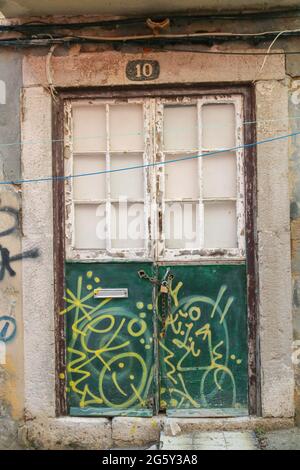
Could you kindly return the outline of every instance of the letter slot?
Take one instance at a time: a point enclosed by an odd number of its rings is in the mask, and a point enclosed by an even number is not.
[[[120,288],[106,289],[102,288],[104,289],[98,289],[94,290],[94,298],[100,298],[98,299],[105,298],[128,298],[128,289],[126,288]]]

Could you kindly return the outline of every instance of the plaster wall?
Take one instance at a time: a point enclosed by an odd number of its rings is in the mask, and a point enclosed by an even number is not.
[[[225,0],[187,0],[183,3],[178,0],[173,0],[172,4],[167,0],[155,0],[151,2],[146,1],[132,0],[127,1],[125,5],[121,0],[105,0],[101,2],[101,6],[96,0],[88,0],[84,3],[79,0],[56,0],[40,2],[36,0],[0,0],[0,8],[6,16],[58,15],[63,14],[69,15],[71,10],[73,15],[80,14],[103,14],[115,15],[130,14],[147,14],[151,13],[156,14],[168,12],[197,11],[201,10],[208,11],[216,10],[227,11],[240,11],[244,9],[257,11],[269,8],[298,7],[297,0],[282,0],[280,3],[276,0]]]
[[[0,446],[10,447],[16,439],[18,421],[22,419],[24,406],[23,397],[24,384],[23,369],[23,332],[22,309],[22,259],[11,261],[9,269],[4,259],[22,255],[21,246],[22,229],[21,224],[21,191],[19,185],[0,185],[0,325]],[[22,62],[20,54],[13,51],[1,50],[0,55],[0,181],[18,179],[20,175],[20,144],[19,100],[22,80]]]
[[[299,158],[300,150],[300,136],[296,135],[291,138],[289,150],[290,152],[289,172],[290,192],[290,206],[291,228],[292,282],[293,304],[293,330],[294,334],[293,355],[294,359],[296,387],[295,392],[295,400],[297,412],[296,418],[299,425],[300,423],[300,162]],[[289,112],[291,123],[291,130],[295,133],[300,133],[300,80],[294,79],[291,85],[289,99]]]

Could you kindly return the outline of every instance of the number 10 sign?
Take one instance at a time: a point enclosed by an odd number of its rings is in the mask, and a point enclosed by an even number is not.
[[[158,78],[160,73],[160,66],[158,61],[154,60],[135,60],[133,61],[129,61],[126,68],[126,75],[129,80],[134,81],[147,81],[154,80]]]

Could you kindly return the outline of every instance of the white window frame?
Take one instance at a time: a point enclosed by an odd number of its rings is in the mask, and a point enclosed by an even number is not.
[[[214,148],[206,149],[202,147],[201,124],[201,114],[203,106],[209,104],[233,104],[235,111],[235,142],[237,162],[236,198],[210,198],[209,202],[229,201],[232,200],[236,201],[237,233],[237,248],[223,248],[209,249],[203,247],[204,241],[204,202],[209,200],[203,198],[202,158],[198,159],[198,169],[199,199],[187,201],[179,198],[177,202],[198,202],[200,219],[203,223],[198,224],[201,230],[200,235],[200,247],[195,249],[169,249],[165,247],[164,234],[165,231],[163,227],[166,201],[164,197],[165,189],[165,164],[155,168],[159,181],[159,189],[158,193],[162,196],[158,199],[159,216],[162,220],[161,227],[158,234],[157,255],[157,259],[161,261],[172,261],[176,260],[185,261],[203,259],[245,260],[245,200],[244,177],[244,151],[243,147],[244,139],[244,134],[243,130],[244,124],[243,99],[242,95],[234,95],[212,94],[201,97],[182,97],[170,99],[157,99],[157,109],[156,132],[158,136],[156,139],[156,153],[158,161],[165,161],[165,152],[163,147],[164,137],[163,133],[164,111],[164,106],[175,104],[190,105],[194,104],[197,105],[198,124],[198,147],[197,151],[199,155],[227,149],[218,149]],[[171,151],[172,155],[178,153],[178,159],[183,151]],[[190,153],[193,156],[193,152],[183,152],[186,154]]]
[[[153,113],[153,99],[137,99],[111,100],[106,99],[84,100],[86,99],[71,100],[65,101],[65,140],[64,151],[65,173],[66,178],[65,185],[66,254],[66,260],[87,260],[91,261],[108,260],[121,260],[132,259],[149,260],[153,258],[153,242],[152,244],[154,226],[150,222],[151,218],[151,208],[153,204],[152,182],[153,174],[149,165],[153,162],[153,132],[150,124]],[[111,243],[111,205],[120,201],[111,198],[110,189],[110,172],[106,174],[107,195],[105,199],[92,200],[90,201],[84,200],[82,201],[74,199],[74,179],[70,176],[74,174],[74,149],[72,141],[73,117],[72,110],[74,106],[91,106],[103,104],[106,108],[106,169],[110,171],[109,112],[109,106],[117,104],[143,104],[144,141],[143,164],[147,166],[143,169],[144,187],[144,199],[139,201],[138,199],[127,199],[128,204],[142,202],[144,205],[144,236],[145,244],[144,248],[126,248],[122,249],[112,248]],[[106,204],[106,221],[107,225],[106,236],[106,249],[79,249],[75,247],[75,204],[95,204],[95,206],[102,204]]]

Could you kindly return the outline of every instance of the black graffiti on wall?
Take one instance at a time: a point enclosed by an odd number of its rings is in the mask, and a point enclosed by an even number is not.
[[[28,250],[16,255],[11,256],[9,249],[1,244],[0,245],[0,281],[2,281],[5,277],[6,272],[12,277],[16,275],[16,273],[12,267],[11,264],[25,258],[35,258],[39,257],[39,249],[34,249]],[[7,214],[11,217],[12,221],[9,227],[4,230],[0,232],[0,238],[7,236],[20,231],[20,219],[19,212],[15,209],[11,207],[6,206],[0,208],[0,214]]]

